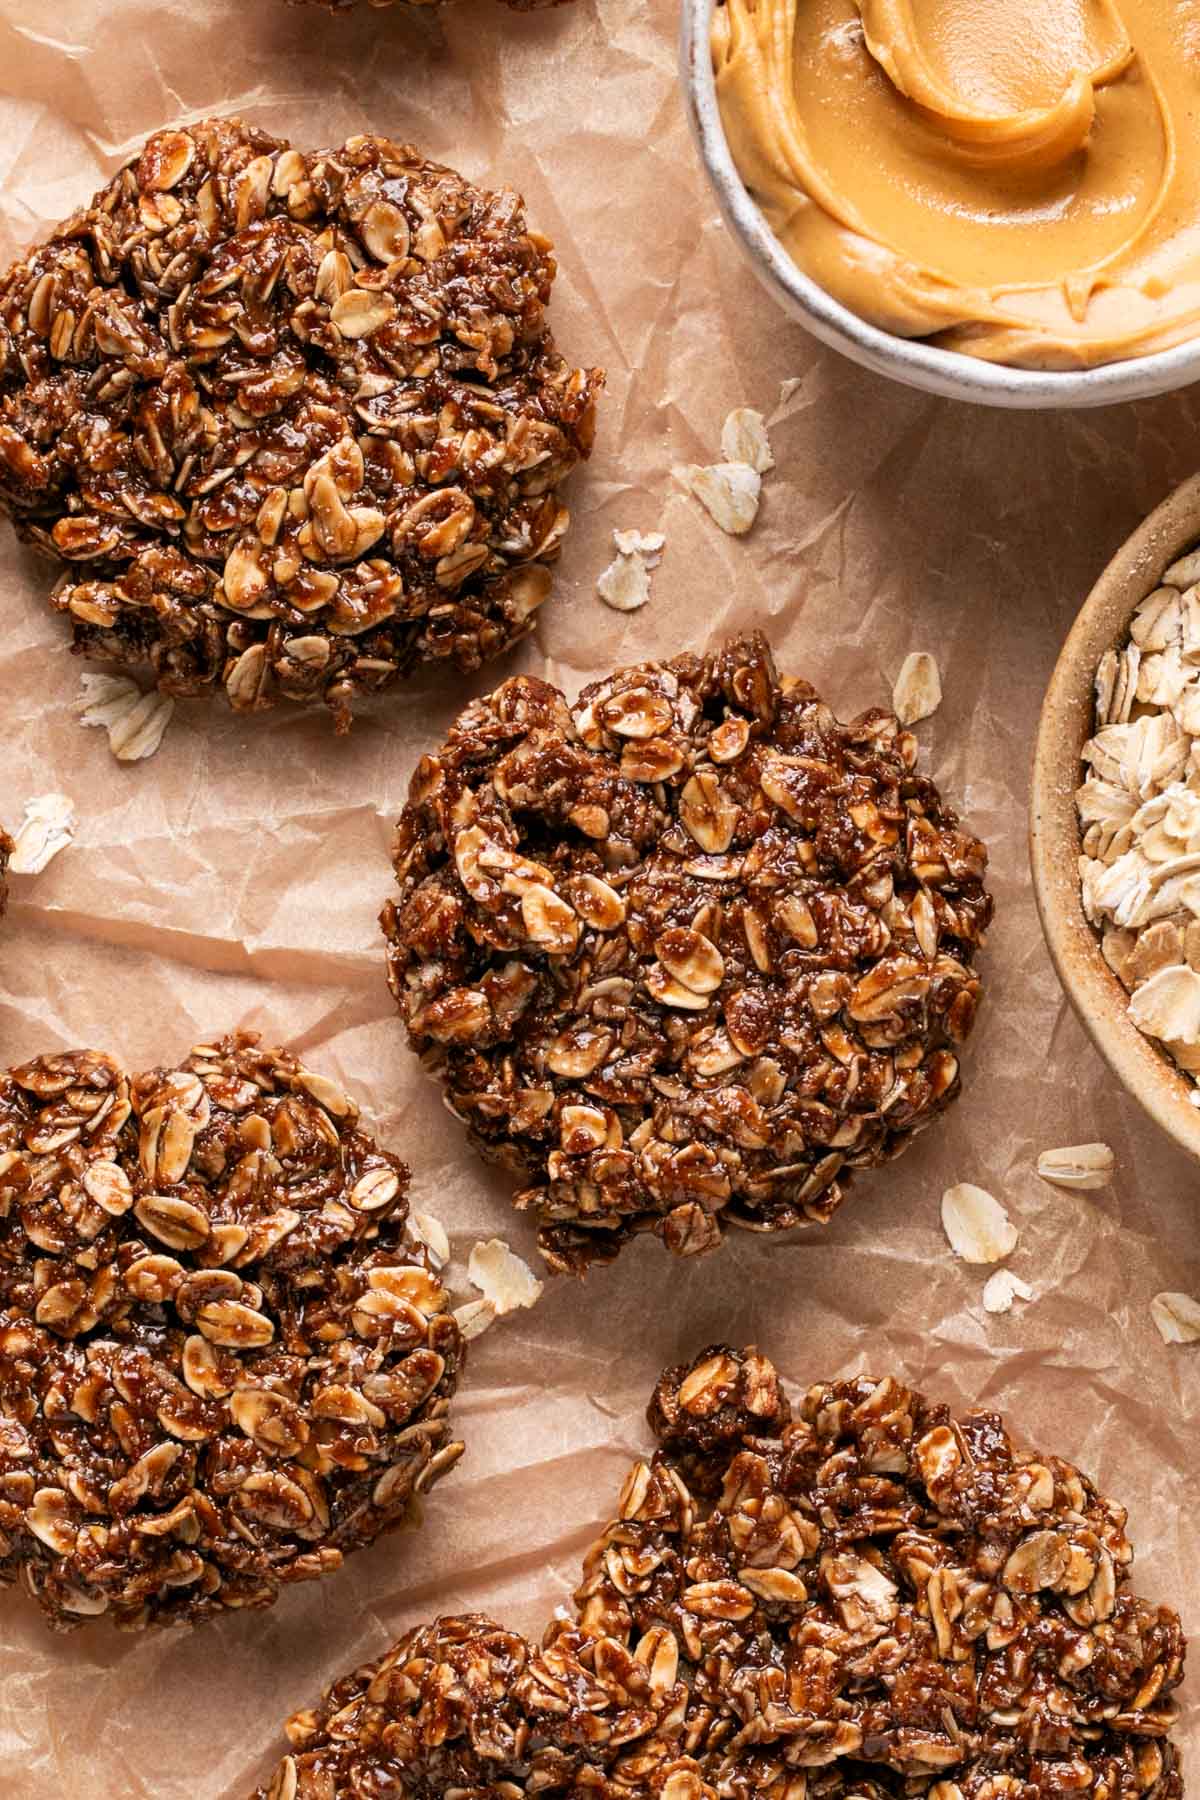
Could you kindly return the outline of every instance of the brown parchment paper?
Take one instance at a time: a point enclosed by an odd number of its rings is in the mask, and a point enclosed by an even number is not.
[[[237,110],[306,146],[372,127],[411,139],[483,181],[518,185],[561,256],[553,319],[567,352],[611,371],[596,457],[573,483],[575,526],[536,639],[476,680],[420,676],[336,742],[324,717],[281,712],[247,725],[218,706],[181,706],[156,759],[125,769],[69,713],[80,673],[44,604],[45,570],[0,534],[0,816],[13,826],[26,796],[65,789],[82,815],[77,841],[38,880],[19,880],[0,940],[0,1063],[82,1043],[147,1066],[237,1023],[261,1029],[352,1086],[381,1133],[414,1164],[416,1200],[445,1217],[462,1261],[476,1237],[500,1233],[532,1259],[531,1230],[508,1209],[506,1182],[475,1160],[404,1047],[385,987],[376,915],[389,889],[388,838],[414,761],[463,701],[517,666],[546,671],[570,690],[617,662],[701,645],[712,633],[762,623],[784,666],[809,676],[844,716],[884,700],[909,649],[937,652],[947,699],[921,733],[930,766],[990,844],[999,915],[986,957],[988,993],[958,1106],[895,1167],[863,1181],[831,1227],[786,1243],[734,1235],[721,1255],[685,1266],[645,1240],[585,1285],[552,1283],[537,1310],[503,1321],[474,1345],[456,1414],[469,1454],[427,1503],[425,1527],[353,1558],[332,1581],[294,1590],[273,1610],[198,1629],[130,1638],[99,1628],[56,1640],[20,1595],[0,1593],[0,1797],[237,1799],[278,1755],[280,1721],[337,1672],[436,1611],[478,1606],[531,1633],[568,1597],[580,1556],[647,1435],[641,1415],[657,1370],[717,1337],[758,1341],[794,1380],[890,1368],[954,1402],[1001,1405],[1027,1439],[1077,1460],[1131,1508],[1139,1584],[1200,1631],[1200,1352],[1164,1347],[1146,1309],[1161,1288],[1200,1290],[1200,1180],[1108,1075],[1061,999],[1036,923],[1025,855],[1027,773],[1038,704],[1061,637],[1091,580],[1136,521],[1200,461],[1200,402],[1188,395],[1097,414],[1004,416],[922,397],[869,376],[817,347],[762,296],[721,225],[688,142],[677,88],[671,0],[589,0],[533,17],[466,0],[434,16],[368,11],[340,20],[262,0],[0,0],[0,233],[5,257],[90,193],[145,132],[209,110]],[[770,414],[777,467],[750,538],[726,540],[669,478],[673,462],[714,460],[725,411],[744,403]],[[1036,1288],[1035,1302],[994,1319],[980,1305],[984,1275],[953,1260],[938,1225],[943,1186],[966,1178],[1002,1195],[1022,1233],[1012,1266]],[[650,606],[623,618],[594,596],[615,526],[667,532]],[[1072,1196],[1037,1181],[1038,1150],[1100,1137],[1115,1146],[1120,1170],[1110,1191]],[[1200,1768],[1196,1706],[1179,1733]]]

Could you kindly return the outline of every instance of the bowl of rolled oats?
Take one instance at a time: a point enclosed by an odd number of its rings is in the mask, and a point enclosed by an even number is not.
[[[1035,893],[1051,956],[1068,997],[1108,1064],[1150,1114],[1186,1151],[1200,1159],[1200,480],[1199,475],[1186,482],[1142,524],[1109,564],[1088,597],[1064,645],[1045,698],[1035,749],[1031,811],[1031,856]]]

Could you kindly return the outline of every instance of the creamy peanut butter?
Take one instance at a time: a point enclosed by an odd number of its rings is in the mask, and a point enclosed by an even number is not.
[[[795,262],[837,299],[874,325],[1000,362],[1043,369],[1092,365],[1159,350],[1200,333],[1200,0],[724,0],[715,11],[712,45],[720,107],[735,163],[750,192]]]

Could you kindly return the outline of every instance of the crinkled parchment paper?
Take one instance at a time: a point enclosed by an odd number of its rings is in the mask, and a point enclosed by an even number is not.
[[[532,1257],[530,1228],[508,1210],[506,1182],[477,1163],[407,1053],[386,992],[376,914],[389,889],[388,839],[413,763],[465,697],[523,666],[575,686],[617,662],[701,645],[711,634],[758,622],[772,634],[781,665],[810,677],[844,716],[885,699],[908,650],[936,651],[947,700],[920,732],[929,764],[990,844],[999,915],[986,959],[988,991],[958,1107],[893,1169],[864,1180],[830,1228],[787,1243],[735,1235],[721,1255],[683,1266],[645,1240],[580,1290],[557,1282],[534,1312],[503,1321],[474,1345],[456,1416],[469,1454],[427,1502],[425,1527],[357,1556],[330,1582],[294,1590],[273,1610],[194,1630],[129,1639],[100,1628],[55,1640],[22,1596],[0,1593],[0,1794],[237,1800],[277,1755],[280,1721],[333,1674],[435,1611],[479,1606],[530,1632],[568,1595],[580,1555],[646,1432],[640,1415],[659,1367],[715,1338],[758,1341],[795,1381],[890,1368],[955,1402],[1003,1406],[1028,1440],[1076,1459],[1131,1508],[1139,1584],[1200,1631],[1200,1351],[1165,1348],[1146,1309],[1161,1288],[1200,1290],[1200,1181],[1103,1068],[1059,995],[1036,921],[1025,855],[1027,773],[1038,704],[1061,637],[1094,576],[1137,520],[1200,460],[1200,401],[1185,396],[1096,414],[1010,417],[926,398],[870,377],[817,347],[762,296],[719,222],[688,143],[676,83],[670,0],[590,0],[534,17],[467,0],[436,16],[368,11],[340,21],[266,0],[0,0],[0,228],[5,256],[88,195],[145,132],[211,110],[237,110],[306,146],[371,127],[413,140],[482,181],[518,185],[562,260],[552,318],[567,352],[611,371],[595,461],[573,481],[575,528],[537,638],[474,682],[420,676],[336,742],[324,716],[237,721],[220,706],[181,706],[156,759],[127,769],[70,716],[80,673],[43,601],[46,572],[2,530],[0,813],[12,827],[27,796],[65,788],[82,815],[78,840],[36,881],[19,878],[0,942],[0,1062],[77,1044],[111,1048],[137,1068],[237,1024],[259,1028],[353,1087],[380,1132],[414,1164],[416,1199],[445,1216],[462,1261],[476,1237],[501,1233]],[[751,537],[730,541],[670,481],[672,463],[715,461],[725,411],[746,403],[773,414],[774,471]],[[1022,1232],[1012,1266],[1035,1286],[1035,1302],[991,1318],[980,1304],[985,1273],[954,1262],[938,1226],[941,1189],[963,1179],[1003,1196]],[[646,609],[618,616],[594,596],[615,527],[666,530],[667,550]],[[1101,1137],[1113,1143],[1120,1167],[1110,1191],[1072,1196],[1038,1182],[1037,1151]],[[1200,1764],[1195,1709],[1180,1730]]]

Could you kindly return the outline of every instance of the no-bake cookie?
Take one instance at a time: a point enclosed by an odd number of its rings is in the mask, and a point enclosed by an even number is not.
[[[105,1614],[127,1627],[271,1604],[284,1584],[322,1576],[409,1515],[413,1498],[453,1465],[463,1446],[450,1440],[447,1414],[462,1354],[461,1338],[428,1250],[407,1230],[407,1168],[360,1131],[357,1106],[330,1081],[244,1035],[195,1049],[181,1066],[127,1077],[109,1057],[91,1051],[43,1057],[0,1077],[0,1580],[19,1578],[58,1628]]]
[[[794,1420],[772,1365],[758,1353],[718,1346],[662,1377],[649,1410],[659,1452],[629,1471],[615,1517],[588,1553],[572,1616],[559,1612],[539,1648],[482,1615],[445,1619],[410,1632],[387,1655],[347,1675],[287,1726],[293,1747],[258,1800],[343,1800],[359,1795],[509,1800],[532,1794],[586,1800],[881,1800],[1016,1800],[1072,1793],[1177,1800],[1184,1789],[1170,1732],[1186,1646],[1175,1612],[1132,1595],[1125,1512],[1058,1456],[1016,1451],[998,1413],[953,1414],[887,1376],[810,1387]]]
[[[8,896],[7,875],[9,862],[14,848],[13,841],[0,826],[0,917],[2,917],[7,907]]]
[[[0,502],[22,534],[66,565],[53,605],[71,621],[77,651],[117,666],[148,664],[160,689],[186,697],[222,688],[237,711],[258,711],[280,698],[326,701],[344,729],[355,698],[385,688],[425,658],[472,668],[522,637],[546,596],[569,516],[557,489],[591,446],[599,372],[570,366],[557,351],[544,316],[556,269],[549,241],[527,227],[518,195],[483,190],[406,146],[363,135],[334,150],[304,153],[236,119],[161,132],[82,210],[0,282]]]
[[[580,1271],[650,1229],[681,1255],[713,1248],[729,1224],[766,1232],[830,1218],[850,1174],[896,1155],[959,1091],[959,1050],[971,1027],[981,990],[973,962],[991,916],[984,850],[916,769],[917,741],[880,710],[843,725],[804,680],[779,678],[763,638],[737,638],[709,654],[625,669],[586,688],[573,706],[545,680],[517,676],[461,713],[442,748],[420,762],[394,840],[399,894],[384,910],[390,982],[411,1039],[484,1154],[506,1163],[524,1183],[514,1203],[537,1216],[542,1253],[552,1268]]]

